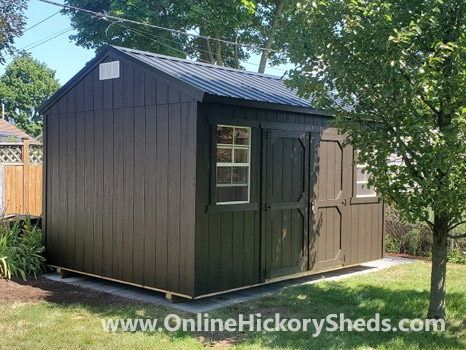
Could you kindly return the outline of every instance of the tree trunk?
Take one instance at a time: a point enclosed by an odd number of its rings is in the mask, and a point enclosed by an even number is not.
[[[238,49],[237,40],[236,38],[236,43],[234,47],[234,68],[239,69],[239,56]]]
[[[433,319],[444,319],[446,314],[445,310],[446,274],[447,260],[447,252],[448,246],[447,242],[448,226],[446,223],[449,221],[444,218],[440,218],[436,217],[434,224],[433,233],[432,256],[431,286],[429,308],[427,317]]]
[[[212,53],[210,42],[208,39],[200,39],[201,41],[201,47],[203,47],[203,51],[201,51],[201,59],[210,63],[214,63],[214,59]],[[200,27],[200,35],[206,36],[204,35],[206,35],[205,31],[203,27]]]
[[[272,22],[270,28],[270,33],[268,38],[264,46],[264,50],[262,50],[261,60],[260,60],[258,72],[260,73],[264,73],[269,54],[269,48],[270,50],[274,41],[275,31],[278,25],[279,20],[283,11],[284,4],[286,0],[280,0],[278,4],[277,5],[275,14]]]
[[[217,65],[222,66],[223,66],[222,53],[222,45],[220,41],[216,40],[215,43],[215,47],[216,61]],[[217,40],[219,37],[219,35],[217,35],[216,38]]]

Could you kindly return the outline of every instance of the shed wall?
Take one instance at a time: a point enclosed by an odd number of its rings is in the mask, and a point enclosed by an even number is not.
[[[351,147],[341,148],[335,141],[342,138],[333,131],[329,134],[326,126],[330,118],[328,117],[215,103],[199,103],[198,108],[197,171],[196,188],[196,296],[247,286],[264,282],[268,277],[265,259],[264,241],[261,232],[264,226],[263,189],[264,170],[266,166],[263,162],[264,146],[263,140],[264,130],[259,127],[259,121],[274,122],[270,128],[282,129],[293,128],[304,130],[307,124],[323,128],[319,133],[315,128],[309,133],[312,140],[311,147],[310,200],[322,201],[316,215],[310,214],[309,252],[308,271],[315,271],[361,263],[381,258],[383,254],[383,204],[376,201],[353,201],[353,151]],[[215,205],[212,194],[213,170],[215,157],[213,135],[215,131],[214,119],[220,124],[243,126],[251,126],[252,133],[251,154],[251,203],[246,205]],[[339,252],[335,260],[331,261],[324,255],[330,255]],[[332,142],[326,144],[322,143],[323,136]]]
[[[260,208],[261,198],[261,150],[262,144],[260,128],[252,127],[251,162],[251,203],[257,204],[243,210],[239,210],[230,206],[214,206],[211,202],[211,154],[212,126],[208,118],[218,118],[240,125],[245,125],[240,121],[264,121],[288,124],[299,124],[325,126],[329,118],[317,116],[311,117],[301,113],[288,112],[213,103],[199,103],[198,108],[197,170],[196,237],[196,295],[200,295],[264,282],[263,272],[261,268],[261,212]]]
[[[44,210],[47,262],[65,268],[192,296],[194,289],[194,247],[196,136],[196,116],[197,102],[162,79],[122,58],[108,56],[104,61],[120,60],[120,78],[100,81],[98,67],[92,70],[48,110],[45,115],[46,201]]]

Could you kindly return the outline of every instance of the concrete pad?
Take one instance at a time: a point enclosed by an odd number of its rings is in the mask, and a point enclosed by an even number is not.
[[[394,257],[386,257],[386,258],[366,263],[360,265],[284,281],[259,286],[247,289],[195,300],[189,300],[177,303],[171,303],[165,299],[165,293],[158,292],[119,283],[82,275],[62,279],[57,273],[49,273],[44,276],[48,279],[73,285],[88,289],[100,291],[134,300],[160,305],[173,308],[192,313],[203,313],[224,307],[256,299],[268,294],[275,293],[286,287],[300,285],[304,285],[316,283],[323,280],[330,281],[336,281],[358,275],[376,272],[381,270],[402,264],[410,263],[416,261],[410,259]]]

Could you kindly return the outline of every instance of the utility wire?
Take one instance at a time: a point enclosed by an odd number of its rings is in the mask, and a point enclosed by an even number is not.
[[[59,13],[61,12],[59,11],[58,11],[53,14],[40,21],[28,28],[23,31],[23,33],[24,33],[32,29],[41,24],[49,19],[53,17]]]
[[[65,34],[73,29],[71,27],[67,29],[57,33],[51,37],[44,41],[39,43],[38,44],[27,48],[27,50],[30,50],[48,42],[64,34]]]
[[[72,30],[73,28],[71,27],[67,27],[69,28],[66,28],[39,40],[38,40],[19,49],[17,50],[20,51],[25,50],[29,50],[33,49],[50,41]],[[5,58],[5,61],[8,61],[16,57],[16,55],[12,55],[10,56]]]
[[[154,39],[154,37],[163,40],[177,44],[180,43],[176,41],[168,38],[166,38],[150,33],[144,32],[140,30],[126,26],[116,21],[111,23],[111,25],[115,24],[123,28],[136,33],[154,42],[164,46],[187,56],[190,56],[185,52],[163,43],[158,40]],[[194,49],[201,52],[208,53],[209,52],[200,48],[196,48],[188,44],[189,49]],[[266,68],[283,72],[287,72],[287,70],[274,67],[268,67]],[[249,61],[245,61],[245,63],[255,66],[260,66],[260,65]],[[213,63],[200,58],[196,58],[200,61],[206,63],[211,64]],[[211,54],[216,55],[216,52]]]
[[[221,42],[226,44],[235,45],[247,48],[252,50],[256,50],[272,52],[279,53],[284,53],[284,52],[272,49],[268,49],[257,45],[248,44],[237,42],[206,36],[185,32],[187,31],[173,29],[155,25],[144,22],[137,21],[102,13],[73,6],[64,4],[57,3],[49,0],[36,0],[44,3],[80,12],[87,13],[99,18],[107,21],[111,19],[118,21],[141,25],[178,34],[209,40]]]
[[[116,22],[112,22],[123,28],[136,33],[156,43],[164,46],[172,50],[182,54],[187,55],[187,53],[181,50],[175,48],[159,41],[149,36],[149,34],[140,31],[123,25],[123,24]],[[206,63],[210,63],[210,62],[200,59],[202,61]],[[161,37],[159,38],[166,39],[162,37]],[[175,42],[176,41],[170,40],[171,41]]]
[[[43,41],[46,42],[54,38],[59,35],[63,34],[73,29],[71,28],[73,27],[68,27],[41,39],[38,40],[23,47],[17,50],[19,50],[19,51],[23,50],[27,50],[31,48],[31,46],[35,46],[34,45]]]

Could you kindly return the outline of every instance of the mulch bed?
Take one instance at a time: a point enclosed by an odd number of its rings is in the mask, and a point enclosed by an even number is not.
[[[20,279],[16,279],[10,280],[0,279],[0,302],[15,302],[15,301],[36,303],[42,300],[49,302],[61,304],[82,304],[90,306],[102,306],[118,304],[123,305],[129,305],[142,304],[140,302],[102,292],[96,291],[46,279],[42,277],[36,280],[34,277],[29,277],[27,283]]]

